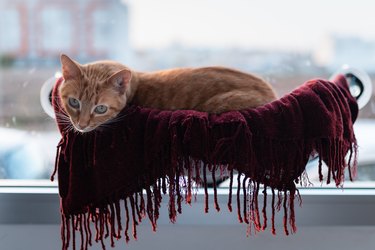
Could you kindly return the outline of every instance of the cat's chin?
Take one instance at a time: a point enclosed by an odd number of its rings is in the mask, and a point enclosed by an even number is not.
[[[74,127],[77,132],[82,133],[88,133],[93,131],[97,128],[95,127],[89,127],[82,129]]]

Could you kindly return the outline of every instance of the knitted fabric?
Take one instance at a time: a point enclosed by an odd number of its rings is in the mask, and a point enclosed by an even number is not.
[[[228,200],[228,209],[232,211],[232,196],[235,197],[238,219],[259,231],[267,228],[267,192],[272,195],[271,231],[275,233],[275,210],[281,209],[284,213],[284,230],[286,234],[296,231],[294,208],[294,202],[298,192],[295,185],[304,179],[305,166],[311,155],[319,155],[319,180],[323,180],[322,161],[328,166],[327,182],[334,181],[338,187],[344,181],[344,171],[347,167],[351,180],[356,168],[356,141],[352,126],[358,114],[357,103],[350,93],[344,76],[338,76],[333,82],[317,79],[309,81],[278,100],[257,108],[214,114],[189,110],[167,111],[141,107],[129,104],[118,114],[121,118],[108,129],[99,129],[83,134],[67,129],[67,125],[61,118],[62,109],[57,89],[64,80],[58,80],[53,91],[53,101],[57,122],[62,138],[57,149],[55,172],[57,171],[62,215],[61,235],[64,249],[81,244],[81,249],[87,249],[94,239],[105,247],[104,240],[108,236],[113,247],[116,239],[123,237],[128,241],[131,223],[133,236],[137,238],[136,227],[144,217],[148,217],[154,230],[156,230],[162,197],[169,199],[169,218],[174,223],[178,213],[182,212],[182,202],[191,203],[197,184],[205,194],[205,211],[208,212],[208,175],[213,177],[214,208],[220,209],[217,200],[216,173],[226,174],[230,180]],[[263,193],[263,201],[258,201],[259,192]],[[75,232],[79,233],[80,240],[76,240]],[[234,182],[238,184],[233,195]],[[234,173],[239,173],[238,178],[234,179]],[[120,215],[125,215],[124,221]]]

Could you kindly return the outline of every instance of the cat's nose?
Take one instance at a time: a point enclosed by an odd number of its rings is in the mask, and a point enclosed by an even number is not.
[[[86,122],[80,121],[76,124],[77,126],[77,128],[82,129],[82,130],[88,127],[88,123]]]

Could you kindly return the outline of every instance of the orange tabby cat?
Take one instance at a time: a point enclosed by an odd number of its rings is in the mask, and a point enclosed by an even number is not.
[[[65,55],[61,55],[62,70],[64,81],[59,90],[63,108],[67,113],[66,122],[70,122],[77,131],[84,132],[89,132],[100,126],[104,127],[129,103],[147,107],[168,110],[177,110],[186,109],[202,111],[212,113],[220,113],[232,110],[239,110],[259,106],[275,100],[276,96],[271,86],[260,78],[232,69],[221,67],[187,68],[180,68],[147,73],[136,72],[119,63],[111,61],[100,61],[82,65],[74,61]]]

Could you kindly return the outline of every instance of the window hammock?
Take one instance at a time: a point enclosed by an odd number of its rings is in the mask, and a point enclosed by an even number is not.
[[[228,192],[228,210],[232,210],[232,195],[235,199],[238,220],[248,224],[259,231],[266,230],[268,218],[266,207],[271,206],[270,231],[275,234],[275,210],[282,209],[285,234],[296,231],[294,208],[295,198],[299,196],[296,184],[303,184],[305,165],[311,155],[319,155],[319,180],[323,180],[322,162],[328,166],[327,182],[334,181],[338,187],[343,183],[346,167],[351,180],[355,173],[357,148],[353,125],[358,113],[357,101],[351,96],[346,79],[341,75],[331,82],[317,79],[309,81],[285,96],[273,102],[257,108],[230,112],[217,115],[188,110],[180,111],[164,111],[128,105],[119,115],[123,118],[110,129],[83,134],[68,130],[66,125],[58,116],[63,111],[56,91],[63,79],[58,80],[53,91],[53,102],[58,126],[62,136],[57,151],[55,171],[51,178],[58,172],[58,178],[62,220],[61,228],[62,248],[67,249],[79,241],[82,249],[87,249],[94,241],[99,242],[105,247],[104,238],[109,237],[112,247],[120,237],[129,242],[131,229],[134,238],[137,238],[136,225],[147,216],[156,231],[157,225],[162,197],[169,199],[169,218],[174,223],[182,210],[181,203],[191,203],[194,196],[194,185],[198,184],[204,190],[206,213],[209,206],[208,202],[207,177],[213,177],[214,207],[219,210],[215,180],[216,173],[228,174],[230,185]],[[246,178],[232,178],[235,171]],[[267,204],[267,194],[272,195],[271,204]],[[263,200],[259,200],[259,192],[263,193]],[[78,231],[79,240],[75,239]]]

